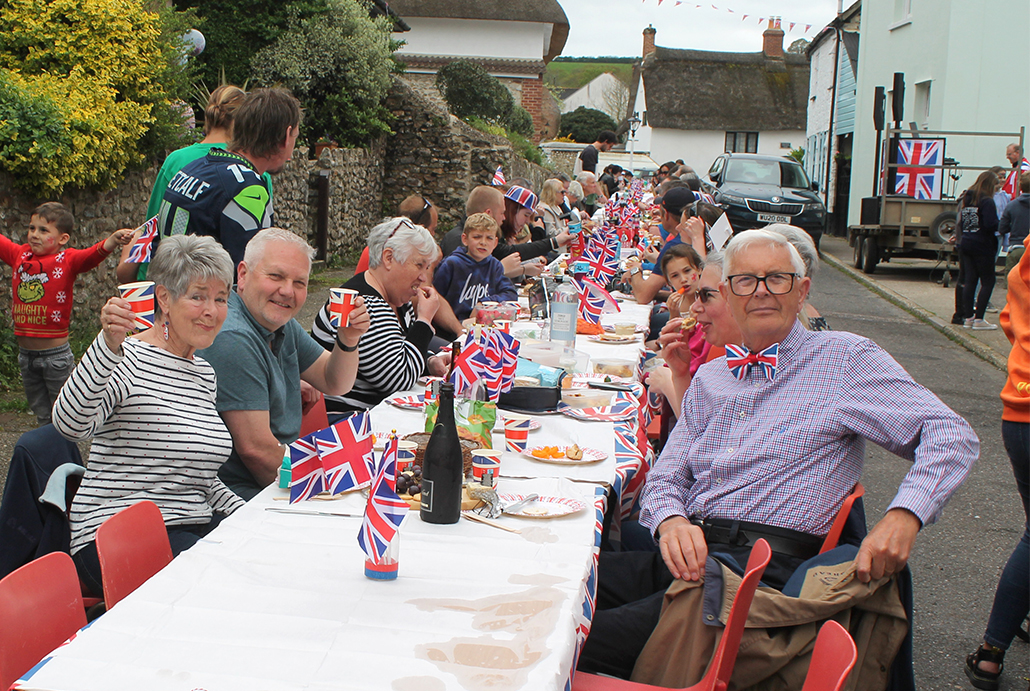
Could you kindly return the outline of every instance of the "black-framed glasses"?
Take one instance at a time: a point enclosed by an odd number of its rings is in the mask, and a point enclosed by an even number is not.
[[[424,205],[420,212],[414,217],[412,219],[416,224],[425,226],[424,220],[425,221],[429,212],[433,205],[428,199],[422,196],[422,198]]]
[[[694,291],[693,295],[694,299],[704,305],[708,304],[711,299],[719,294],[718,290],[710,288],[701,288]]]
[[[733,294],[739,296],[749,296],[755,293],[759,283],[764,283],[768,292],[774,295],[782,295],[791,292],[795,279],[799,276],[794,273],[775,272],[762,276],[743,274],[728,276],[727,280]]]

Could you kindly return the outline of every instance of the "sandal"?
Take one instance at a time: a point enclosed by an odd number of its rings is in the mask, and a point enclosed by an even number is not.
[[[967,676],[974,687],[986,691],[998,691],[1000,686],[999,679],[1003,670],[1004,650],[984,643],[975,651],[966,657],[966,672]],[[999,664],[999,669],[997,673],[981,670],[978,664],[983,661]]]

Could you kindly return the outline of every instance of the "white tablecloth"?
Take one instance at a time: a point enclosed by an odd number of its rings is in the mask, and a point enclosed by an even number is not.
[[[383,691],[431,691],[482,689],[563,690],[587,622],[583,606],[586,581],[592,575],[602,502],[599,483],[611,484],[615,473],[612,423],[579,421],[556,415],[540,417],[543,428],[530,433],[530,445],[576,442],[607,452],[605,461],[581,466],[550,465],[505,452],[497,490],[504,493],[580,496],[588,509],[562,518],[539,520],[505,516],[500,520],[523,531],[517,535],[465,520],[451,526],[424,525],[413,510],[401,528],[400,577],[393,582],[374,582],[363,575],[364,556],[356,541],[361,518],[278,512],[292,509],[361,514],[364,502],[358,494],[288,506],[285,489],[269,488],[45,661],[21,688],[51,691],[232,691],[317,689]],[[423,428],[422,413],[383,405],[372,411],[373,429],[404,434]],[[643,344],[615,347],[578,338],[577,347],[595,357],[638,357]],[[647,308],[625,304],[623,314],[605,315],[604,322],[630,321],[646,323]],[[497,434],[494,444],[503,447],[503,434]]]
[[[594,486],[551,479],[524,480],[501,478],[500,492],[580,495],[589,508],[564,518],[540,520],[504,516],[503,523],[523,529],[519,535],[463,520],[449,527],[425,524],[411,511],[401,530],[400,577],[394,582],[374,582],[363,576],[363,555],[355,541],[361,518],[282,514],[266,508],[361,512],[363,503],[357,494],[333,501],[312,501],[293,507],[275,499],[286,491],[269,488],[56,653],[21,688],[72,691],[146,691],[319,689],[422,690],[497,688],[561,689],[570,673],[582,611],[583,585],[592,565],[595,536]]]

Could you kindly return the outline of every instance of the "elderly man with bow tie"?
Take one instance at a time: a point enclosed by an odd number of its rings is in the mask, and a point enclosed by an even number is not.
[[[756,539],[766,538],[774,553],[762,581],[780,590],[798,566],[816,554],[844,500],[861,477],[866,439],[914,463],[888,509],[862,543],[854,564],[862,583],[894,574],[905,566],[919,529],[935,520],[978,456],[979,442],[971,427],[931,392],[915,382],[889,354],[865,337],[838,331],[808,332],[797,319],[810,287],[800,255],[782,236],[759,229],[736,234],[726,249],[720,291],[743,336],[741,347],[727,346],[727,356],[701,366],[684,398],[681,416],[643,490],[640,522],[655,535],[661,554],[629,553],[601,554],[598,613],[578,667],[625,677],[636,656],[630,638],[642,647],[658,619],[665,588],[676,579],[696,580],[702,577],[708,552],[727,553],[743,565]],[[609,631],[620,641],[614,646],[604,644]]]

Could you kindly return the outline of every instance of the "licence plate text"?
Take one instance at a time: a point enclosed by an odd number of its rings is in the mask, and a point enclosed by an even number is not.
[[[762,222],[775,223],[791,223],[791,216],[760,213],[757,216],[758,220]]]

